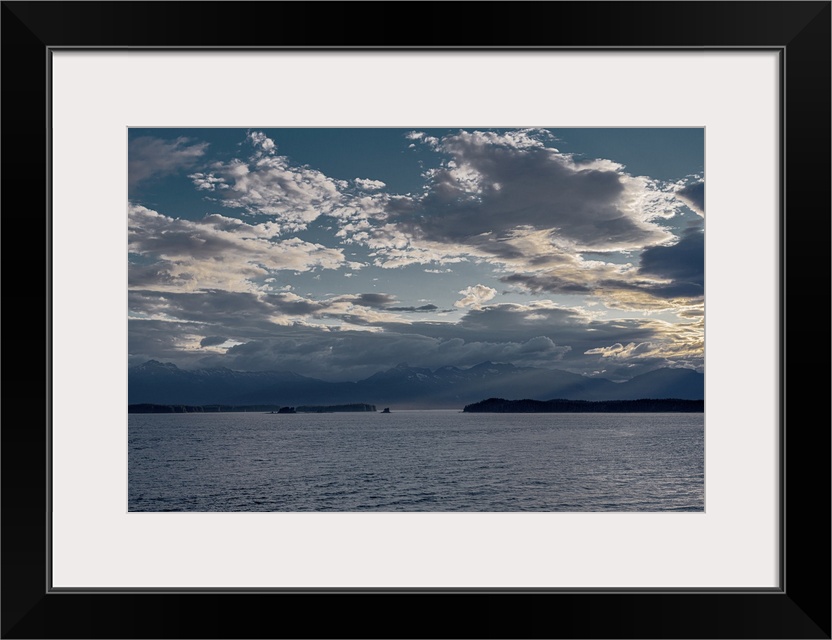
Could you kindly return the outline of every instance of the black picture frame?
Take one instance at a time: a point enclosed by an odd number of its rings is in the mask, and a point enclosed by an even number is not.
[[[7,418],[2,427],[2,564],[2,638],[500,637],[507,638],[830,638],[830,422],[826,357],[829,352],[830,214],[830,2],[336,2],[2,2],[2,177],[5,343],[3,399]],[[49,587],[49,439],[51,379],[49,285],[50,51],[66,47],[91,49],[158,48],[460,48],[473,50],[544,48],[669,49],[772,49],[781,54],[782,118],[780,309],[781,587],[771,590],[429,590],[188,591],[56,592]],[[303,615],[301,605],[311,605],[316,615]]]

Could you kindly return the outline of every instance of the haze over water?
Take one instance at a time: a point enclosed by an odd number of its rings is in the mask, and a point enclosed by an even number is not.
[[[704,414],[465,414],[458,411],[395,411],[391,414],[353,413],[275,415],[258,413],[180,414],[129,414],[129,511],[266,511],[487,512],[704,511]]]

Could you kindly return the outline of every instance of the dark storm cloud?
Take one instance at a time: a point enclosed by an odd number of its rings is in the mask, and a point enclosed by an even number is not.
[[[506,336],[529,335],[533,333],[538,334],[541,327],[555,328],[560,329],[585,325],[585,318],[574,310],[562,308],[534,307],[526,307],[514,304],[499,304],[486,307],[471,309],[458,323],[461,328],[467,331],[489,334],[495,332],[500,335]]]
[[[400,307],[389,307],[385,310],[391,311],[400,312],[433,312],[438,310],[437,306],[432,304],[428,304],[417,307],[412,306]]]
[[[233,322],[241,318],[261,318],[273,312],[273,308],[254,294],[219,291],[203,291],[195,293],[182,293],[168,292],[161,294],[149,291],[130,292],[129,298],[131,311],[150,313],[161,313],[179,320],[212,323],[220,321],[225,322]]]
[[[331,300],[332,303],[343,302],[348,302],[354,305],[385,311],[394,312],[432,312],[438,310],[437,306],[432,304],[428,304],[420,306],[389,306],[397,302],[396,296],[390,294],[368,293],[363,293],[358,295],[348,296],[340,296]],[[368,320],[345,314],[337,316],[354,323],[361,324],[371,324]]]
[[[130,142],[128,152],[128,182],[131,189],[143,181],[155,176],[169,175],[193,166],[197,160],[203,156],[209,143],[199,143],[184,137],[180,137],[173,140],[165,140],[153,137],[137,137]]]
[[[578,263],[535,273],[515,273],[499,278],[503,283],[519,285],[533,293],[616,295],[620,293],[633,292],[665,300],[680,298],[700,298],[704,292],[704,236],[701,229],[689,229],[675,245],[650,247],[641,252],[639,268],[619,271],[612,264],[585,269]],[[619,304],[623,304],[627,296],[618,296]],[[668,282],[656,282],[657,278]]]
[[[553,229],[557,238],[589,248],[634,247],[666,240],[669,234],[659,228],[642,220],[627,204],[625,196],[632,179],[618,171],[612,163],[578,165],[569,157],[522,137],[504,137],[482,132],[462,132],[442,140],[439,149],[451,158],[439,168],[429,173],[429,188],[422,199],[394,199],[388,204],[389,220],[405,231],[430,241],[472,245],[491,253],[517,250],[493,242],[507,239],[515,228]]]
[[[356,305],[379,309],[383,309],[396,302],[396,297],[389,294],[364,293],[353,296],[342,296],[334,300],[349,302]]]
[[[324,379],[355,380],[387,368],[418,354],[424,354],[436,342],[424,336],[412,335],[374,335],[361,331],[327,331],[319,329],[313,337],[308,334],[301,339],[282,329],[270,338],[250,342],[232,347],[221,359],[207,360],[227,363],[228,367],[244,370],[287,370]]]
[[[327,305],[306,300],[290,294],[262,294],[213,290],[204,290],[199,292],[185,293],[142,291],[132,291],[128,297],[130,310],[136,313],[153,314],[163,314],[178,320],[208,323],[228,327],[266,327],[274,325],[268,318],[278,315],[292,315],[301,316],[315,313],[325,309]]]
[[[503,362],[510,361],[520,366],[545,366],[558,360],[569,348],[557,346],[551,339],[538,336],[522,342],[513,341],[493,342],[455,338],[443,339],[412,333],[387,332],[380,334],[358,331],[330,331],[320,333],[315,340],[298,341],[288,336],[255,341],[232,347],[225,356],[202,362],[223,362],[231,368],[263,370],[282,369],[333,380],[356,380],[389,368],[400,362],[406,362],[412,366],[434,369],[450,365],[464,367],[471,366],[487,360]]]
[[[264,297],[265,302],[271,306],[273,310],[286,315],[300,316],[311,315],[324,311],[327,307],[327,303],[314,301],[301,298],[293,294],[283,293],[285,294],[269,294]]]
[[[608,285],[607,291],[615,290],[621,292],[634,292],[648,295],[661,300],[686,299],[694,299],[701,298],[704,294],[703,284],[692,282],[681,281],[664,284],[658,284],[646,281],[629,283],[611,282],[600,281],[600,286]],[[626,298],[622,298],[621,304],[626,308],[623,302]]]
[[[217,317],[215,323],[204,323],[132,319],[130,329],[130,345],[131,361],[154,359],[173,362],[182,367],[225,367],[237,370],[287,370],[314,377],[336,380],[356,380],[404,361],[416,366],[434,368],[450,365],[464,367],[474,365],[486,360],[529,366],[551,367],[571,349],[529,329],[528,336],[518,332],[512,337],[483,337],[472,331],[450,329],[445,335],[427,335],[403,322],[381,332],[330,329],[323,327],[247,323],[237,316],[222,321]],[[197,347],[217,342],[220,335],[242,343],[232,347],[224,354],[208,355]]]
[[[128,323],[128,353],[130,357],[131,363],[139,363],[151,359],[174,362],[184,365],[193,362],[196,354],[192,352],[185,352],[181,349],[186,336],[202,333],[203,329],[202,325],[187,323],[173,322],[148,319],[130,319]]]
[[[511,343],[522,344],[538,338],[545,338],[560,348],[569,348],[559,358],[565,364],[577,364],[586,350],[616,343],[643,342],[659,339],[657,326],[650,321],[626,319],[605,321],[593,320],[576,310],[532,305],[501,304],[470,310],[458,323],[434,322],[416,322],[408,324],[389,322],[376,324],[390,333],[409,332],[445,341],[458,340],[465,342]]]
[[[218,296],[210,305],[212,310],[204,315],[206,322],[132,320],[130,328],[130,352],[132,358],[155,359],[174,362],[183,367],[225,367],[237,370],[283,370],[331,380],[357,380],[401,362],[428,368],[447,366],[467,367],[486,360],[546,368],[560,368],[580,372],[595,368],[602,362],[609,367],[623,367],[628,363],[604,356],[610,345],[623,344],[661,343],[661,326],[648,320],[595,321],[575,310],[506,304],[469,310],[459,323],[435,322],[401,322],[371,323],[361,317],[355,317],[353,324],[365,323],[368,331],[296,324],[278,325],[249,313],[260,307],[245,296],[232,297]],[[187,310],[165,307],[170,301],[148,298],[134,292],[130,298],[135,309],[163,311],[178,317],[190,318],[196,311],[197,300],[189,298],[174,300]],[[220,335],[239,343],[222,354],[208,355],[198,347],[219,343]],[[643,357],[638,367],[655,362],[667,363],[668,359]],[[584,353],[594,349],[600,355],[589,357]],[[225,313],[236,305],[238,314]]]
[[[704,216],[705,208],[704,194],[705,196],[704,182],[700,182],[694,184],[688,185],[676,192],[676,195],[695,211],[699,214]]]
[[[659,246],[646,249],[641,255],[639,273],[648,276],[656,276],[673,282],[658,290],[665,292],[665,297],[678,297],[702,295],[704,286],[704,234],[700,231],[690,231],[684,235],[677,244],[665,247]]]
[[[320,344],[320,337],[326,333],[320,329],[294,325],[278,326],[271,323],[242,322],[232,319],[227,323],[232,331],[224,332],[227,327],[217,323],[202,323],[138,319],[129,320],[129,350],[131,365],[153,359],[174,363],[183,368],[208,367],[223,367],[245,369],[241,366],[235,366],[235,361],[222,354],[208,355],[201,348],[207,336],[209,343],[221,331],[234,341],[255,344],[259,341],[268,342],[276,337],[281,339],[283,345],[292,344],[294,353],[302,353],[304,348],[311,352],[318,351]],[[278,359],[272,359],[270,365],[260,369],[285,369]]]
[[[160,263],[147,265],[139,265],[131,264],[128,273],[128,284],[130,288],[140,289],[161,286],[165,287],[186,286],[191,279],[187,274],[183,274],[176,276],[172,275],[168,269],[169,264],[165,262],[158,262]]]
[[[530,275],[518,274],[503,277],[500,281],[512,284],[519,284],[533,293],[572,294],[590,294],[600,292],[607,294],[615,292],[635,292],[662,299],[685,298],[697,298],[703,296],[703,282],[692,280],[681,280],[668,283],[658,283],[648,280],[634,278],[626,279],[599,279],[590,284],[586,284],[573,282],[551,273]],[[651,274],[645,271],[641,271],[642,275],[661,275],[655,273]]]
[[[215,334],[237,339],[241,336],[256,337],[267,335],[279,324],[283,325],[309,320],[336,319],[352,325],[368,327],[377,324],[379,317],[378,311],[390,311],[384,304],[394,301],[396,297],[385,294],[361,294],[354,296],[342,296],[322,301],[309,300],[291,293],[235,292],[216,290],[202,290],[194,292],[161,292],[149,290],[134,290],[128,294],[129,310],[135,315],[148,317],[160,317],[188,322],[199,322],[212,326]],[[429,312],[437,309],[433,304],[421,307],[412,307],[412,311]]]
[[[205,347],[214,346],[222,344],[227,341],[227,337],[217,336],[210,336],[203,338],[200,342],[200,346]]]

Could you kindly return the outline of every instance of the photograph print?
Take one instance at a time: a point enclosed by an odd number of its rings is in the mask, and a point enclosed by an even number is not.
[[[128,511],[137,512],[704,512],[704,128],[273,128],[128,128]]]

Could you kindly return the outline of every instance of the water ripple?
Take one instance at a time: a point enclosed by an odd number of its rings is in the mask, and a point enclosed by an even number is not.
[[[454,411],[402,412],[382,417],[378,414],[300,414],[281,416],[266,414],[130,414],[129,419],[129,511],[381,511],[452,511],[485,512],[542,511],[702,511],[704,507],[704,422],[702,414],[567,414],[469,415]]]

